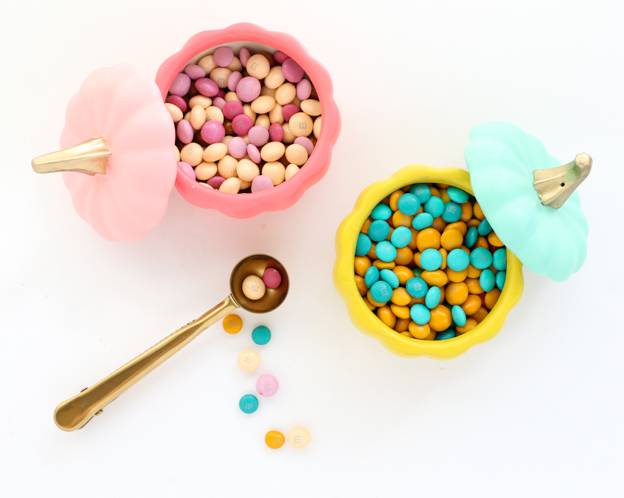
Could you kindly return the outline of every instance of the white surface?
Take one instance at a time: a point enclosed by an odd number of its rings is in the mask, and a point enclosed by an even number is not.
[[[623,432],[622,233],[624,166],[621,149],[624,134],[621,9],[619,2],[522,1],[420,2],[268,2],[187,2],[11,2],[3,6],[0,35],[3,48],[2,109],[3,162],[0,205],[3,229],[1,291],[2,314],[0,448],[0,496],[195,497],[566,496],[622,496]],[[59,176],[38,177],[30,172],[30,156],[56,148],[66,103],[86,75],[97,66],[129,61],[149,75],[194,32],[243,20],[294,33],[332,75],[344,125],[329,174],[289,211],[237,222],[193,207],[174,192],[164,223],[141,243],[126,244],[105,242],[75,215]],[[545,140],[554,156],[568,161],[578,150],[593,153],[596,168],[580,192],[591,229],[587,264],[563,285],[527,273],[525,294],[498,337],[451,362],[395,357],[353,327],[331,282],[335,228],[364,186],[411,162],[460,166],[468,130],[473,124],[496,119],[513,121]],[[245,315],[246,333],[229,338],[216,326],[110,406],[82,432],[62,433],[50,419],[54,405],[106,374],[224,296],[230,267],[243,255],[262,250],[283,259],[292,277],[292,294],[281,310],[261,319]],[[279,376],[282,391],[251,418],[238,413],[237,400],[254,382],[235,368],[235,354],[250,342],[246,332],[262,320],[273,328],[275,339],[262,353],[265,369]],[[299,422],[310,426],[315,440],[309,450],[271,452],[262,445],[264,431]]]

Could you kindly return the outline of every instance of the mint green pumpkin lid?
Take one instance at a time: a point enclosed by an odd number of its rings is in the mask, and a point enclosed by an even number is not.
[[[471,178],[474,194],[491,226],[504,244],[532,271],[558,281],[564,280],[581,267],[585,259],[588,229],[588,223],[581,209],[579,194],[573,190],[587,177],[591,168],[591,157],[586,154],[578,154],[572,162],[563,165],[549,154],[543,144],[535,137],[526,133],[514,125],[505,123],[488,123],[471,129],[468,143],[465,149],[465,158]]]

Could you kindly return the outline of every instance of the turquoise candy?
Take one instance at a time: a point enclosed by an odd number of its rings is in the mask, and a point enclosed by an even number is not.
[[[242,412],[246,414],[250,414],[255,412],[259,406],[259,400],[255,395],[251,394],[245,394],[240,398],[239,403],[239,407]]]
[[[463,249],[459,248],[455,248],[450,251],[447,256],[447,264],[450,269],[454,271],[463,271],[469,266],[470,262],[470,257],[468,253]]]
[[[444,201],[440,198],[436,196],[432,196],[425,204],[425,212],[429,213],[435,218],[440,216],[443,214],[445,207]]]
[[[365,283],[368,289],[369,287],[369,290],[371,286],[380,279],[380,272],[378,268],[374,266],[370,266],[365,273],[364,278]]]
[[[441,267],[443,258],[439,250],[432,248],[427,248],[421,253],[420,258],[420,265],[424,270],[431,271],[437,270]]]
[[[418,198],[421,203],[426,203],[431,197],[430,187],[426,184],[414,184],[410,189],[410,193],[414,194]]]
[[[390,300],[392,296],[392,290],[391,285],[384,281],[380,280],[372,285],[370,289],[371,296],[373,299],[375,301],[382,304],[386,304]]]
[[[479,235],[484,236],[488,235],[491,231],[492,233],[492,228],[489,223],[485,218],[484,220],[482,220],[478,226],[477,230]]]
[[[369,227],[368,234],[369,238],[373,241],[378,242],[386,239],[390,232],[390,225],[386,221],[382,220],[376,220],[371,223]]]
[[[420,206],[420,201],[417,196],[411,193],[405,193],[399,197],[397,205],[400,212],[406,215],[411,216],[415,214],[419,210]]]
[[[391,243],[397,248],[402,248],[407,246],[411,242],[412,238],[412,234],[411,230],[407,227],[403,226],[398,226],[400,227],[395,228],[391,236]]]
[[[392,210],[387,204],[379,203],[371,212],[371,217],[375,220],[388,220],[392,215]]]
[[[459,204],[462,204],[468,201],[469,197],[468,193],[458,188],[450,186],[447,190],[448,195],[451,200]]]
[[[467,320],[465,312],[461,306],[457,305],[453,305],[451,309],[451,314],[453,321],[455,325],[461,327],[465,326]]]
[[[454,338],[456,334],[455,330],[451,329],[441,332],[437,333],[436,336],[435,340],[446,340]]]
[[[253,329],[251,336],[254,343],[258,345],[265,345],[270,342],[272,336],[271,331],[267,326],[263,325],[259,325]]]
[[[413,321],[419,325],[423,325],[427,324],[430,320],[430,315],[431,317],[430,311],[425,305],[421,304],[414,304],[410,309],[410,316]]]
[[[506,280],[506,271],[499,271],[496,275],[496,285],[499,290],[503,290],[504,285]]]
[[[428,286],[426,282],[422,278],[418,277],[413,277],[406,282],[406,289],[409,295],[415,298],[421,298],[425,296],[428,290]]]
[[[355,252],[356,256],[365,256],[369,252],[372,247],[372,243],[369,237],[365,233],[360,233],[357,240]]]
[[[481,273],[479,279],[479,285],[485,292],[489,292],[491,290],[495,287],[495,276],[491,269],[484,269]]]
[[[492,255],[489,250],[482,247],[478,247],[471,251],[470,258],[470,263],[476,268],[482,270],[489,267],[492,263]]]
[[[415,216],[412,222],[413,229],[420,230],[432,226],[434,219],[432,215],[428,213],[424,212]]]
[[[441,289],[433,285],[427,292],[425,298],[425,304],[427,308],[432,309],[439,305],[441,298]]]
[[[375,251],[377,258],[384,262],[389,262],[393,261],[396,257],[397,251],[394,245],[393,246],[391,242],[383,240],[385,241],[379,242],[376,246]]]
[[[493,265],[495,269],[499,271],[506,270],[507,266],[507,254],[505,248],[500,248],[493,252]]]
[[[471,226],[467,231],[464,241],[465,245],[469,248],[473,247],[476,242],[478,238],[478,231],[476,227]]]
[[[461,218],[462,213],[461,206],[453,202],[448,202],[445,206],[442,216],[443,220],[449,223],[458,222]]]
[[[380,272],[380,279],[386,282],[394,289],[398,288],[400,284],[399,279],[395,272],[389,269],[382,269]]]

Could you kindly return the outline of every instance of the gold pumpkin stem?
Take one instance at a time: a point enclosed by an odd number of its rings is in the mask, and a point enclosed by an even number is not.
[[[556,209],[561,207],[589,174],[592,166],[592,159],[590,155],[586,153],[578,153],[573,161],[558,167],[539,169],[534,170],[533,175],[534,179],[533,184],[543,205]]]
[[[106,174],[108,159],[111,154],[111,152],[103,138],[96,138],[84,142],[75,146],[42,155],[35,158],[31,162],[33,170],[38,173],[49,173],[63,171],[71,171],[83,173],[91,175],[98,174]]]

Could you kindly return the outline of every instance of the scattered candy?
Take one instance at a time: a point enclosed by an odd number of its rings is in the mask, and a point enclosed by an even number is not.
[[[262,396],[266,397],[270,397],[274,395],[277,391],[279,386],[277,379],[273,375],[269,374],[264,374],[257,378],[256,389],[258,393]]]
[[[282,432],[275,430],[271,430],[266,433],[265,438],[265,442],[268,447],[272,449],[277,449],[281,448],[284,444],[286,440],[284,435]]]
[[[306,427],[300,426],[295,426],[288,432],[287,437],[289,445],[297,449],[302,449],[306,447],[310,443],[311,437],[310,431]]]
[[[241,317],[235,314],[229,314],[224,317],[222,324],[225,331],[230,334],[235,334],[241,331],[243,324]]]
[[[271,339],[271,335],[272,335],[270,330],[267,326],[263,325],[259,325],[253,329],[251,337],[254,343],[258,345],[265,345],[269,343]]]
[[[260,355],[256,351],[249,349],[245,349],[238,354],[237,361],[237,365],[242,371],[251,373],[255,372],[258,368],[260,364]]]
[[[239,403],[239,408],[243,413],[248,414],[254,413],[258,409],[259,405],[259,400],[255,395],[251,394],[245,394],[240,398]]]

